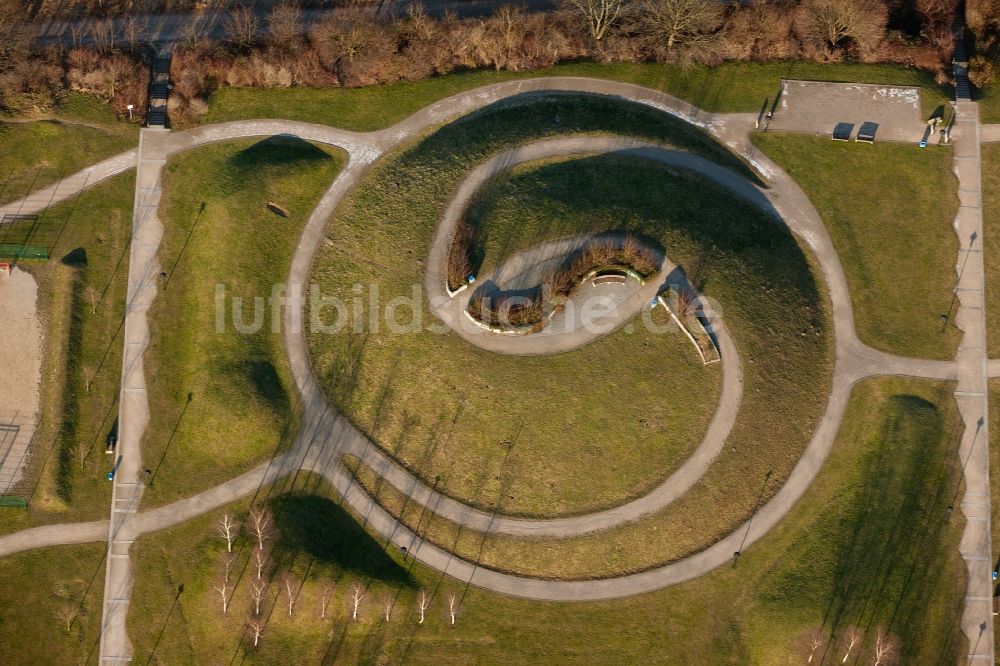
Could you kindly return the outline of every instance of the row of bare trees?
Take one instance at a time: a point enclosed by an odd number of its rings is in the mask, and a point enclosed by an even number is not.
[[[304,581],[289,570],[281,571],[271,566],[272,543],[277,541],[278,534],[274,527],[273,515],[266,506],[254,505],[242,520],[230,512],[223,513],[214,524],[215,535],[225,543],[225,551],[220,554],[219,569],[213,588],[218,595],[222,615],[229,615],[238,583],[236,573],[239,563],[239,540],[244,534],[250,545],[250,554],[247,563],[249,574],[246,582],[247,608],[246,630],[248,641],[257,646],[262,639],[268,620],[279,602],[289,618],[295,614]],[[359,582],[350,586],[346,601],[352,620],[360,620],[368,597],[368,588]],[[335,585],[331,582],[325,582],[320,591],[317,616],[320,620],[325,620],[334,597]],[[388,622],[397,604],[398,593],[387,591],[377,598],[379,616]],[[424,589],[416,594],[415,608],[419,624],[424,624],[433,596]],[[448,619],[453,626],[456,622],[459,609],[459,596],[453,593],[446,596]]]
[[[920,23],[912,35],[887,30],[892,8],[887,0],[753,0],[737,3],[705,2],[701,0],[563,0],[559,11],[529,14],[514,7],[502,7],[491,16],[482,18],[432,17],[417,5],[396,20],[382,20],[367,11],[345,8],[309,24],[297,4],[278,4],[267,17],[245,8],[232,10],[225,24],[226,35],[223,46],[190,29],[174,59],[172,114],[197,116],[207,110],[202,100],[218,86],[286,87],[296,85],[353,87],[420,79],[467,69],[525,70],[550,66],[561,61],[584,58],[605,62],[616,61],[700,62],[712,65],[727,60],[764,60],[806,58],[827,61],[849,58],[906,63],[935,71],[944,79],[952,46],[950,19],[956,0],[918,0],[915,11]]]
[[[900,62],[934,70],[944,77],[952,43],[950,21],[956,0],[917,0],[914,7],[920,25],[912,35],[887,30],[887,22],[897,2],[890,0],[750,0],[733,4],[700,0],[563,0],[560,11],[530,14],[511,6],[501,7],[494,15],[480,18],[432,17],[417,5],[393,21],[363,9],[342,8],[310,24],[299,5],[285,2],[264,13],[247,6],[234,9],[225,17],[223,42],[209,40],[194,21],[184,30],[174,62],[171,114],[176,120],[195,119],[206,112],[205,98],[218,86],[285,87],[295,85],[352,87],[420,79],[456,71],[480,68],[521,70],[545,67],[566,60],[691,62],[716,63],[726,60],[762,60],[808,58],[825,61],[847,58]],[[74,47],[30,52],[22,16],[0,4],[0,108],[17,113],[42,110],[55,104],[66,87],[109,99],[120,114],[128,103],[142,107],[148,74],[138,56],[150,27],[141,16],[83,22],[73,35]],[[1000,23],[994,7],[1000,0],[969,0],[987,33]]]
[[[868,663],[872,666],[890,666],[896,663],[899,656],[898,647],[895,640],[880,628],[877,628],[874,645],[872,645]],[[846,664],[848,660],[854,658],[853,663],[857,663],[858,657],[856,650],[860,650],[864,640],[864,634],[854,626],[843,638],[844,652],[839,663]],[[806,664],[812,664],[818,650],[824,646],[824,634],[820,631],[815,631],[809,639],[809,650]]]
[[[145,105],[149,78],[148,68],[140,53],[147,26],[137,17],[123,21],[118,27],[109,20],[94,20],[72,30],[72,46],[54,46],[37,49],[31,46],[30,33],[21,15],[0,0],[0,109],[18,115],[36,115],[51,112],[70,90],[95,96],[111,104],[116,113],[124,116],[128,103],[139,109]]]

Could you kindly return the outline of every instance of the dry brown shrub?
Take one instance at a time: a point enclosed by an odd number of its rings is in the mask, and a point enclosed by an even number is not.
[[[447,265],[447,277],[449,288],[455,290],[466,284],[467,280],[473,269],[471,255],[474,230],[468,223],[462,222],[456,228],[449,253]]]

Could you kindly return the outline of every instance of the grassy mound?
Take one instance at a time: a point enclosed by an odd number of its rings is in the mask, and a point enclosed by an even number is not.
[[[302,228],[323,192],[329,187],[344,161],[340,153],[295,139],[277,138],[210,145],[176,157],[167,165],[160,216],[166,228],[159,255],[165,284],[150,313],[151,322],[159,322],[146,359],[151,415],[150,429],[144,440],[143,460],[154,476],[144,499],[155,505],[197,492],[248,469],[289,444],[295,433],[294,396],[283,344],[271,304],[272,287],[284,282]],[[268,203],[280,205],[287,218],[268,209]],[[218,299],[218,287],[225,289],[225,299]]]
[[[310,336],[311,354],[319,375],[335,405],[400,461],[441,490],[483,507],[499,507],[506,513],[541,515],[569,514],[611,506],[649,490],[681,462],[690,445],[696,444],[714,406],[714,369],[702,367],[695,351],[678,336],[653,335],[639,324],[632,335],[622,331],[575,352],[554,357],[509,358],[481,351],[451,336],[422,332],[399,335],[386,331]],[[516,181],[508,188],[517,205],[497,207],[497,218],[510,225],[488,237],[517,236],[528,245],[584,230],[633,228],[654,238],[724,306],[748,371],[746,404],[729,449],[741,451],[720,476],[702,486],[721,510],[705,520],[714,528],[742,518],[751,508],[766,470],[783,479],[806,442],[823,404],[830,349],[822,299],[809,267],[787,230],[703,180],[634,159],[598,157],[540,169],[534,182]],[[500,105],[445,127],[378,166],[345,203],[328,227],[328,243],[319,252],[313,275],[325,292],[350,299],[356,284],[377,284],[382,303],[422,281],[422,262],[440,214],[470,166],[524,141],[560,134],[613,127],[619,132],[686,146],[700,146],[686,134],[702,135],[688,125],[646,110],[603,99],[558,97],[507,107]],[[489,192],[505,187],[505,176]]]

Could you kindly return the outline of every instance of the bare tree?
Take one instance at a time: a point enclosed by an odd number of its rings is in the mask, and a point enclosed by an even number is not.
[[[57,607],[56,614],[57,618],[63,623],[65,633],[69,634],[73,623],[78,616],[80,611],[80,606],[68,600],[62,603]]]
[[[631,5],[631,0],[564,0],[564,4],[567,9],[578,17],[594,40],[599,42],[605,35],[607,31],[626,15]]]
[[[872,52],[884,36],[888,17],[888,10],[883,0],[804,0],[799,8],[796,23],[797,29],[803,41],[810,42],[817,48],[834,49],[842,47],[848,42],[854,43],[862,55]]]
[[[876,640],[873,657],[873,666],[886,666],[895,655],[895,648],[894,641],[883,633],[879,628],[876,635]]]
[[[843,658],[842,659],[842,663],[846,663],[851,654],[852,651],[861,639],[861,633],[854,627],[848,635],[848,644]]]
[[[697,46],[705,43],[709,35],[719,27],[722,17],[722,4],[717,2],[706,2],[702,0],[644,0],[642,7],[643,24],[650,35],[663,42],[668,50],[680,46]]]
[[[251,598],[254,603],[254,615],[260,615],[260,608],[267,586],[265,581],[251,581],[250,586],[250,594]]]
[[[233,543],[239,531],[239,525],[234,516],[227,511],[222,516],[218,521],[216,525],[216,529],[219,536],[225,539],[227,546],[227,553],[232,553],[232,549]]]
[[[270,510],[265,507],[255,506],[250,508],[249,515],[250,523],[252,531],[257,540],[259,549],[263,549],[264,545],[264,541],[269,539],[271,534],[271,522],[272,518]]]
[[[84,364],[82,371],[84,376],[85,390],[88,394],[97,375],[96,370],[90,364]]]
[[[450,593],[448,597],[449,612],[450,620],[450,624],[454,625],[456,621],[456,617],[458,608],[458,601],[457,597],[454,593]]]
[[[114,47],[116,36],[115,28],[111,19],[101,19],[93,22],[90,28],[90,37],[93,45],[97,51],[104,53],[111,51]]]
[[[430,604],[430,595],[425,590],[421,590],[418,596],[419,624],[423,624],[426,611]]]
[[[258,617],[252,617],[248,619],[248,627],[253,640],[253,645],[254,647],[258,646],[261,637],[265,628],[265,623],[263,619]]]
[[[251,558],[256,571],[256,576],[258,580],[262,579],[262,573],[268,562],[268,556],[262,548],[256,547],[252,552]]]
[[[391,592],[387,590],[382,597],[382,607],[384,620],[388,622],[390,619],[393,608],[395,604],[395,595]]]
[[[128,43],[130,51],[135,52],[148,27],[148,20],[144,17],[141,18],[131,13],[124,22],[122,27],[124,39]]]
[[[82,440],[78,440],[74,445],[74,450],[79,460],[81,471],[85,468],[86,461],[89,455],[90,448],[89,444]]]
[[[320,609],[320,619],[325,619],[328,605],[334,589],[332,585],[328,584],[324,586],[322,593]]]
[[[951,21],[958,0],[916,0],[916,10],[924,19],[928,25],[935,25],[945,23]]]
[[[100,299],[100,293],[98,289],[92,285],[88,285],[86,291],[88,299],[92,307],[92,314],[96,314],[97,308],[98,303]]]
[[[226,552],[221,559],[222,569],[221,583],[214,585],[214,589],[220,594],[222,602],[223,614],[227,616],[230,591],[230,583],[232,571],[235,564],[236,556],[231,552]]]
[[[357,584],[353,586],[351,598],[352,604],[352,619],[356,620],[359,610],[361,602],[365,596],[364,590]]]
[[[273,44],[289,50],[295,50],[295,46],[300,43],[303,32],[302,12],[299,6],[293,3],[284,3],[274,6],[269,15],[267,28],[269,37]]]
[[[823,638],[818,629],[813,635],[810,640],[810,650],[808,659],[806,663],[810,663],[813,661],[814,655],[817,649],[822,646],[823,642]]]
[[[294,605],[297,598],[297,593],[298,582],[294,574],[290,572],[285,572],[282,577],[283,585],[286,593],[288,605],[288,612],[289,618],[293,613]]]
[[[232,9],[224,21],[223,27],[227,38],[231,43],[244,48],[249,47],[253,42],[257,34],[259,22],[252,8],[244,6]]]

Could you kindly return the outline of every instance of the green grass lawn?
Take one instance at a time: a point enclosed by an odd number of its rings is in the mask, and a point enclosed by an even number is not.
[[[70,95],[66,105],[55,118],[30,122],[5,122],[0,116],[0,154],[4,154],[4,161],[0,168],[0,204],[22,198],[32,191],[56,182],[60,177],[68,175],[108,157],[135,147],[138,142],[137,126],[116,121],[109,108],[83,95]]]
[[[723,112],[758,112],[767,99],[772,101],[782,78],[921,86],[925,115],[950,99],[928,72],[894,65],[866,65],[846,63],[822,64],[811,62],[729,63],[710,68],[698,66],[687,68],[657,64],[611,63],[607,64],[580,62],[533,71],[515,72],[478,71],[454,74],[421,81],[353,89],[331,88],[247,89],[223,87],[213,94],[205,123],[258,118],[285,118],[328,124],[352,130],[367,131],[391,125],[434,102],[464,90],[512,79],[545,76],[578,76],[612,79],[650,87],[687,100],[708,111]]]
[[[1000,562],[1000,516],[994,508],[1000,506],[1000,485],[995,480],[1000,478],[1000,449],[992,437],[992,433],[1000,433],[1000,379],[990,379],[988,384],[989,396],[989,431],[991,435],[991,444],[989,448],[990,460],[990,498],[991,536],[994,562]],[[995,633],[995,647],[1000,650],[1000,636]]]
[[[501,508],[505,513],[544,515],[575,513],[615,504],[655,486],[679,461],[654,428],[676,428],[690,438],[693,409],[705,414],[702,399],[692,397],[705,383],[691,384],[683,364],[696,357],[684,341],[653,342],[648,333],[629,335],[623,331],[575,352],[551,357],[513,359],[482,351],[453,336],[423,332],[400,335],[385,330],[310,336],[312,360],[335,405],[400,461],[445,492],[481,506]],[[634,227],[655,238],[721,305],[741,352],[746,376],[742,411],[730,442],[710,475],[689,497],[691,504],[712,507],[682,539],[665,545],[688,551],[748,516],[769,468],[775,481],[784,478],[808,441],[824,403],[831,357],[824,300],[808,262],[787,230],[704,180],[638,160],[600,157],[545,166],[533,180],[500,186],[519,206],[497,206],[495,223],[524,241],[537,242],[575,230]],[[482,113],[443,128],[378,165],[344,204],[327,229],[328,244],[321,246],[313,274],[325,293],[350,299],[354,285],[376,283],[383,303],[421,283],[426,252],[442,210],[469,167],[512,145],[556,134],[614,128],[619,132],[669,141],[693,130],[668,118],[646,119],[651,112],[606,100],[570,101],[561,98]],[[683,508],[673,513],[673,520],[690,521]]]
[[[1000,83],[994,83],[982,89],[974,88],[973,90],[974,98],[977,102],[979,106],[980,122],[985,123],[1000,123]]]
[[[284,283],[302,227],[345,161],[342,153],[290,138],[217,143],[173,158],[166,167],[160,215],[166,229],[159,255],[166,282],[149,315],[155,327],[146,362],[152,420],[143,444],[143,464],[153,472],[152,484],[144,496],[148,505],[157,505],[198,492],[247,470],[289,444],[296,433],[295,396],[280,334],[275,329],[269,304],[255,309],[255,298],[269,299],[273,285]],[[234,323],[233,297],[243,299],[240,321],[250,327],[256,315],[263,316],[258,332],[241,333]],[[225,287],[225,310],[217,310],[216,285]],[[287,219],[266,208],[269,201],[285,208]]]
[[[237,543],[239,577],[228,616],[223,617],[216,584],[225,543],[212,532],[221,510],[160,533],[145,536],[134,545],[138,572],[129,621],[136,663],[284,663],[397,663],[422,664],[515,663],[670,663],[782,665],[807,662],[810,638],[818,633],[824,641],[812,664],[841,664],[848,632],[856,626],[864,636],[848,663],[868,664],[877,629],[887,631],[899,647],[899,664],[955,663],[966,648],[958,626],[964,588],[964,568],[957,552],[962,523],[948,522],[945,508],[955,491],[959,472],[954,449],[960,425],[948,384],[901,379],[869,380],[856,387],[835,451],[804,499],[774,531],[744,554],[737,567],[724,567],[697,580],[641,596],[608,602],[568,604],[530,602],[465,587],[400,557],[401,553],[361,534],[352,516],[340,509],[325,486],[306,476],[268,492],[284,536],[275,537],[267,627],[257,650],[250,648],[245,630],[252,568],[242,569],[251,551],[248,534]],[[290,618],[279,572],[289,568],[304,582]],[[351,620],[350,596],[355,583],[367,589],[356,621]],[[422,589],[433,595],[424,624],[418,624],[416,597]],[[459,601],[456,624],[449,625],[446,600],[453,592]],[[334,585],[326,619],[319,619],[323,587]],[[382,601],[387,592],[395,595],[389,622],[382,619]],[[239,515],[248,506],[244,500],[226,509]]]
[[[883,143],[869,146],[795,134],[770,132],[753,134],[753,142],[786,170],[807,194],[825,222],[846,273],[854,307],[855,322],[859,339],[874,347],[904,355],[944,359],[953,358],[961,332],[951,324],[942,328],[941,315],[949,313],[952,302],[958,241],[951,226],[957,210],[957,182],[951,171],[952,151],[933,145],[922,151],[906,145]]]
[[[106,544],[79,545],[51,547],[19,554],[3,559],[0,568],[0,650],[4,663],[13,665],[98,663],[99,643],[105,569]]]
[[[40,423],[35,436],[27,476],[14,492],[29,497],[29,511],[7,510],[0,516],[0,530],[7,531],[41,523],[107,518],[111,487],[105,477],[112,459],[104,453],[106,437],[117,417],[122,345],[121,335],[128,267],[128,251],[135,178],[131,170],[82,193],[78,198],[46,210],[34,232],[16,225],[5,229],[0,239],[16,236],[51,250],[51,258],[46,262],[24,261],[21,266],[32,273],[39,285],[39,311],[44,332]]]
[[[983,230],[983,245],[984,255],[987,346],[988,354],[991,358],[1000,357],[1000,263],[997,259],[1000,255],[1000,144],[982,144],[981,149],[982,166],[981,171]]]

